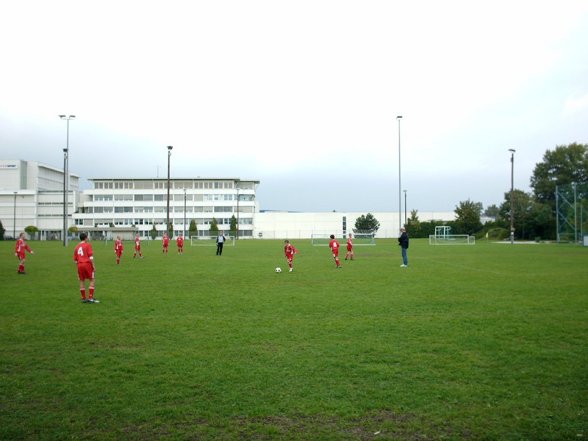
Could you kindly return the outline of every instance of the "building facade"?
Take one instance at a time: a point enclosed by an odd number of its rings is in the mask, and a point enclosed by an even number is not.
[[[63,239],[64,197],[64,171],[34,161],[14,160],[0,160],[0,219],[6,231],[4,237],[9,238],[15,237],[28,226],[34,226],[39,230],[38,238],[42,240],[59,240]],[[73,223],[73,215],[77,208],[79,179],[77,175],[70,174],[67,196],[67,224],[69,228]]]

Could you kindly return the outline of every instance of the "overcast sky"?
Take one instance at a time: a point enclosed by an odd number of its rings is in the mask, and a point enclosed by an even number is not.
[[[404,116],[400,122],[402,188],[407,190],[408,210],[451,212],[460,201],[470,199],[486,206],[501,203],[510,187],[510,147],[515,149],[515,188],[528,191],[532,171],[547,150],[573,142],[588,143],[588,2],[560,0],[556,2],[518,1],[278,1],[50,1],[4,1],[0,7],[0,38],[3,43],[0,74],[0,158],[34,160],[62,168],[67,124],[56,116],[61,113],[77,115],[70,125],[70,170],[82,177],[167,177],[167,145],[173,145],[172,177],[232,177],[261,180],[258,192],[259,208],[301,211],[398,211],[398,157],[399,137],[397,115]]]

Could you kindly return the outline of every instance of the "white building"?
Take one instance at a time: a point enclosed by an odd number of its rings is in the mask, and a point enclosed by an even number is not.
[[[334,234],[340,238],[353,231],[356,219],[367,212],[321,212],[307,213],[285,212],[261,212],[255,194],[260,181],[235,178],[175,178],[170,180],[169,216],[175,235],[188,234],[191,221],[195,220],[199,236],[207,236],[214,217],[219,228],[228,234],[233,215],[238,224],[239,237],[271,239],[305,239],[313,236]],[[105,178],[89,179],[94,188],[78,192],[79,176],[70,174],[67,227],[74,225],[99,237],[111,238],[117,234],[128,240],[136,231],[144,238],[149,238],[154,227],[160,238],[166,228],[168,209],[166,178],[137,179]],[[41,240],[62,239],[63,225],[63,171],[31,161],[13,160],[0,160],[0,219],[6,231],[5,236],[12,237],[28,226],[36,226],[40,231]],[[397,212],[371,212],[381,225],[376,237],[398,237],[400,219]],[[420,221],[441,220],[454,220],[454,212],[418,212]]]
[[[40,230],[39,238],[43,240],[50,239],[62,239],[64,210],[64,171],[32,161],[14,160],[0,160],[0,220],[6,231],[5,237],[15,237],[28,226],[35,226]],[[69,181],[67,216],[67,223],[68,227],[72,225],[72,215],[77,209],[77,199],[79,180],[77,175],[70,174]]]
[[[166,229],[168,210],[168,199],[167,178],[133,179],[95,178],[90,180],[94,188],[81,193],[79,212],[74,216],[76,226],[81,230],[108,230],[110,236],[118,228],[122,230],[136,231],[143,237],[147,238],[154,227],[160,238]],[[255,195],[259,181],[234,178],[176,178],[170,179],[169,200],[169,221],[174,227],[174,236],[184,233],[188,236],[190,221],[195,220],[199,236],[209,235],[210,224],[216,219],[219,230],[229,231],[231,219],[234,216],[237,223],[240,237],[252,237],[254,215],[258,210]]]

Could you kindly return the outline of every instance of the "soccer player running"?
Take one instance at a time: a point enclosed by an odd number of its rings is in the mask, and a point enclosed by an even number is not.
[[[338,241],[336,240],[334,234],[330,235],[330,241],[329,246],[332,252],[334,260],[335,260],[336,266],[339,270],[341,267],[340,260],[338,256],[339,252],[340,245]]]
[[[285,256],[287,260],[289,268],[289,272],[293,272],[293,262],[294,254],[297,254],[297,249],[291,244],[289,240],[285,240],[284,243],[285,243],[284,250]]]
[[[117,265],[120,264],[121,255],[122,255],[124,247],[123,243],[120,237],[121,236],[117,236],[114,246],[114,250],[116,257],[116,261]]]
[[[345,258],[345,260],[353,260],[354,256],[353,245],[353,238],[351,233],[350,232],[347,241],[347,252]]]
[[[139,254],[139,258],[143,258],[141,251],[141,242],[139,234],[136,234],[135,239],[135,246],[134,251],[133,258],[136,258],[137,254]]]
[[[25,271],[25,263],[26,255],[25,251],[31,254],[35,254],[34,253],[26,242],[26,237],[25,233],[20,233],[18,240],[16,241],[15,250],[15,255],[19,261],[19,265],[17,271],[18,274],[22,275],[26,274]]]
[[[176,240],[176,242],[178,250],[178,254],[183,254],[184,240],[183,236],[181,235],[179,235]]]
[[[164,254],[168,254],[169,241],[169,237],[167,233],[168,232],[164,232],[162,242],[162,247],[163,245],[162,251]]]
[[[77,265],[80,291],[82,302],[87,303],[99,303],[98,299],[94,299],[95,283],[95,267],[92,247],[87,241],[87,233],[83,232],[79,236],[81,242],[76,247],[74,251],[74,260]],[[89,280],[89,292],[88,299],[86,296],[86,280]]]

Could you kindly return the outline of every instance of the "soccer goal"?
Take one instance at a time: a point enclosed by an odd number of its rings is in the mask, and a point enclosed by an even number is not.
[[[429,235],[429,245],[475,245],[475,236],[466,235],[448,234],[438,236],[436,235]]]
[[[190,246],[216,246],[216,242],[217,236],[190,236]],[[225,236],[226,238],[225,242],[225,246],[235,246],[235,236]]]
[[[353,234],[353,246],[372,246],[376,245],[375,240],[375,233],[370,233],[358,232]],[[313,246],[328,246],[331,240],[329,234],[313,233],[311,236],[311,241]],[[342,247],[345,247],[347,237],[342,238],[336,238],[340,243]]]

